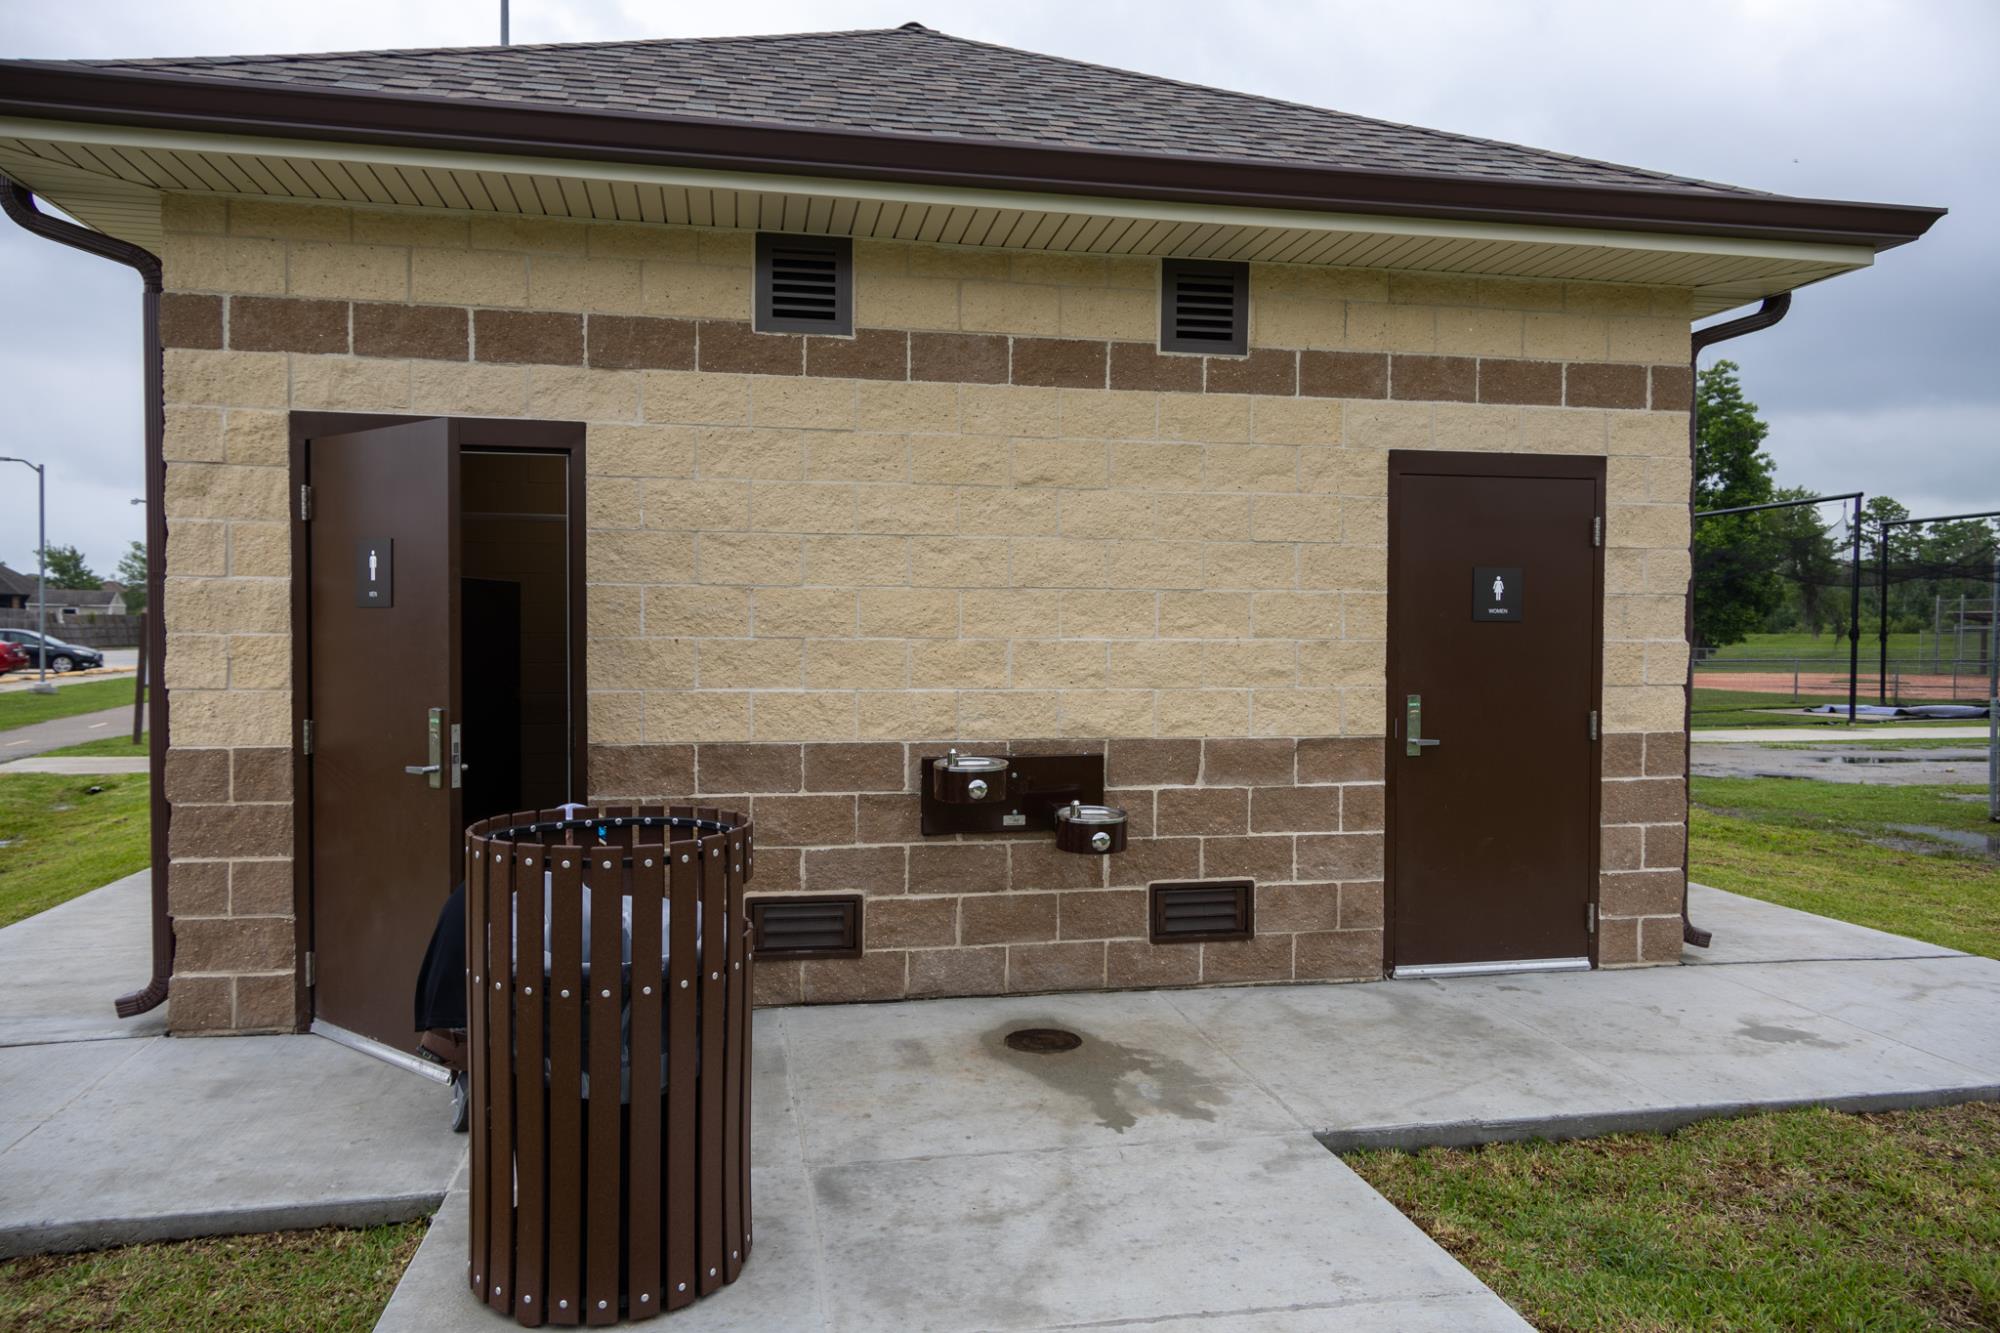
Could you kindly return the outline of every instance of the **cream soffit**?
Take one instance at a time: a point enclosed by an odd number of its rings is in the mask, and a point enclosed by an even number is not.
[[[1868,247],[1718,237],[1292,211],[669,168],[612,162],[490,155],[398,147],[242,137],[0,117],[0,168],[91,227],[151,248],[161,240],[158,202],[161,191],[541,217],[789,231],[1045,252],[1194,257],[1467,275],[1691,287],[1699,317],[1872,264]]]

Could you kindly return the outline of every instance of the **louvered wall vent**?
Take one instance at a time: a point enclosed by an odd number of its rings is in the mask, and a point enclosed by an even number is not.
[[[1167,259],[1162,261],[1161,349],[1167,351],[1243,355],[1247,349],[1248,268],[1247,264]]]
[[[750,901],[749,910],[753,931],[753,950],[760,959],[793,958],[855,958],[862,952],[860,896],[788,896],[781,898],[763,898]]]
[[[851,240],[844,237],[797,236],[761,233],[757,236],[755,326],[759,331],[848,335],[853,330]]]
[[[1253,932],[1253,880],[1163,883],[1150,886],[1151,938],[1156,942],[1198,942],[1249,938]]]

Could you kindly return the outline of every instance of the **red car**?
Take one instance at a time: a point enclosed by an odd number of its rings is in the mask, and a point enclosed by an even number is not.
[[[26,668],[30,661],[30,656],[20,645],[9,641],[0,640],[0,674]]]

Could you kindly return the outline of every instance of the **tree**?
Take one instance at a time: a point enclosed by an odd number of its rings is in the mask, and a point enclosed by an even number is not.
[[[1774,569],[1780,547],[1763,515],[1753,514],[1699,520],[1694,526],[1694,631],[1696,649],[1711,649],[1742,641],[1783,601],[1783,587]],[[1761,448],[1769,429],[1742,393],[1735,363],[1723,359],[1699,373],[1696,400],[1697,426],[1694,487],[1697,511],[1767,503],[1774,499],[1773,460]]]
[[[100,588],[102,580],[90,570],[81,552],[73,546],[46,547],[42,554],[46,580],[50,587],[58,589],[86,590]]]
[[[133,540],[119,561],[116,572],[119,581],[125,585],[124,599],[129,612],[137,614],[145,610],[147,600],[148,578],[147,553],[141,541]]]
[[[1833,537],[1821,512],[1814,506],[1801,505],[1793,508],[1769,511],[1765,524],[1777,547],[1779,576],[1796,592],[1799,623],[1816,639],[1826,619],[1826,593],[1839,579],[1842,564]],[[1811,498],[1811,492],[1802,488],[1781,488],[1773,494],[1776,500],[1799,500]]]

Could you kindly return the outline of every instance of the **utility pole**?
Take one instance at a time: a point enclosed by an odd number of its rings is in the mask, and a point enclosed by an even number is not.
[[[503,47],[510,45],[509,20],[509,0],[500,0],[500,43]]]
[[[47,615],[45,577],[46,553],[45,490],[45,465],[36,464],[20,458],[0,457],[0,462],[15,462],[31,468],[37,475],[38,517],[38,546],[37,593],[39,638],[38,651],[38,678],[32,692],[50,694],[55,690],[47,681],[48,642],[46,632]]]

